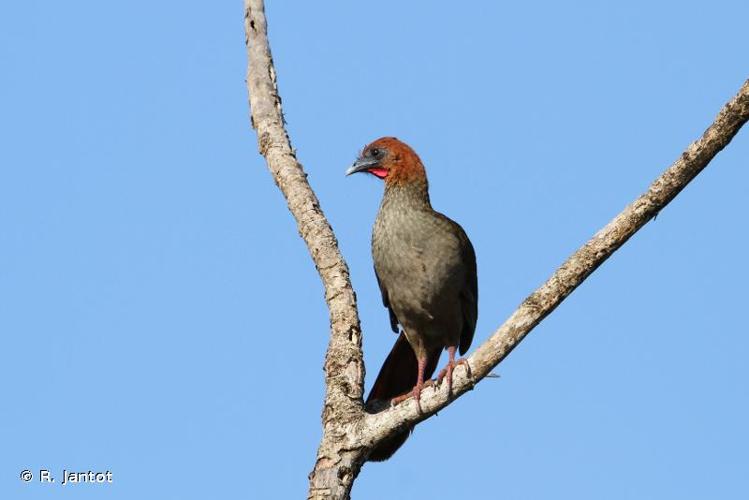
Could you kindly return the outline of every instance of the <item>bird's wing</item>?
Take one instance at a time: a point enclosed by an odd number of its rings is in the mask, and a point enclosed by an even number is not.
[[[463,229],[459,224],[443,214],[435,211],[435,215],[452,227],[460,243],[461,260],[465,268],[465,281],[459,293],[459,297],[463,318],[463,324],[460,337],[459,351],[462,356],[469,348],[474,335],[478,313],[478,288],[476,258],[474,249],[467,235]]]
[[[469,349],[474,335],[477,320],[478,310],[478,293],[477,270],[475,252],[470,241],[465,233],[461,229],[462,237],[462,245],[463,261],[466,266],[466,282],[460,293],[461,307],[464,321],[460,339],[459,351],[462,356]]]
[[[379,277],[375,267],[375,274],[377,281],[378,285],[380,289],[384,306],[388,309],[390,322],[392,331],[399,334],[398,320],[389,303],[388,293],[381,281]]]

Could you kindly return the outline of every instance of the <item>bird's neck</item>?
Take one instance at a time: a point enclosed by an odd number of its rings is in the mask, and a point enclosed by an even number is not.
[[[382,209],[387,209],[391,208],[399,210],[410,209],[427,209],[431,210],[431,206],[428,191],[428,184],[426,179],[404,183],[386,183],[385,190],[382,202]]]

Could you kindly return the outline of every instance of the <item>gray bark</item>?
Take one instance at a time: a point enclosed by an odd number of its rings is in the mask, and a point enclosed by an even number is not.
[[[264,157],[276,183],[283,193],[321,278],[330,315],[330,338],[324,364],[326,392],[322,414],[323,432],[314,467],[310,474],[309,499],[348,499],[354,481],[372,446],[408,425],[425,420],[471,389],[507,356],[531,330],[549,314],[597,268],[635,233],[660,212],[731,140],[749,118],[749,79],[744,83],[737,95],[726,104],[703,135],[689,146],[669,168],[651,184],[648,190],[628,206],[563,263],[544,284],[522,302],[517,309],[486,342],[467,358],[471,374],[460,365],[456,368],[450,398],[445,385],[424,388],[419,406],[412,400],[374,414],[365,413],[363,406],[364,363],[361,348],[361,333],[355,298],[347,266],[338,248],[337,241],[300,164],[297,160],[285,128],[274,68],[267,36],[267,27],[262,0],[245,0],[245,24],[248,59],[247,81],[253,126],[257,131],[259,150]]]
[[[363,461],[363,446],[353,446],[355,437],[361,433],[350,429],[364,420],[363,397],[364,369],[361,345],[361,334],[355,295],[350,281],[348,268],[339,250],[335,235],[323,213],[317,198],[307,181],[302,165],[298,162],[285,128],[274,68],[267,37],[267,27],[262,0],[245,0],[245,24],[248,59],[247,83],[251,110],[252,125],[257,131],[259,151],[266,159],[269,170],[287,200],[288,207],[297,223],[299,232],[306,244],[322,281],[330,319],[330,338],[324,364],[326,392],[322,415],[323,433],[314,469],[310,476],[310,498],[346,498]]]

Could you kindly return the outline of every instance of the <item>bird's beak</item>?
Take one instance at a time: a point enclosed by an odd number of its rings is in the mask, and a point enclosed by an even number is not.
[[[379,164],[378,160],[371,158],[359,158],[346,170],[345,175],[349,175],[360,172],[367,171],[375,167]]]

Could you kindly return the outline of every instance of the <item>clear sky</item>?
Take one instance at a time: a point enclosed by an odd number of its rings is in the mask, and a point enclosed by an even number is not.
[[[321,430],[322,364],[328,337],[328,320],[320,283],[290,215],[259,154],[248,117],[242,2],[152,1],[16,1],[0,6],[0,395],[0,499],[179,499],[304,498]],[[362,146],[381,135],[394,135],[413,145],[428,167],[433,205],[464,225],[478,253],[480,312],[474,347],[484,340],[568,255],[630,202],[699,135],[749,75],[746,1],[727,2],[269,2],[270,33],[289,131],[351,269],[361,311],[368,387],[394,340],[373,274],[368,241],[382,190],[376,178],[342,175]],[[390,462],[365,465],[353,491],[356,499],[663,499],[745,498],[749,487],[749,331],[747,327],[749,139],[747,128],[674,202],[609,260],[497,368],[498,375],[422,425]],[[113,472],[113,484],[60,486],[62,470]],[[48,469],[59,480],[53,485],[19,480],[23,469]]]

